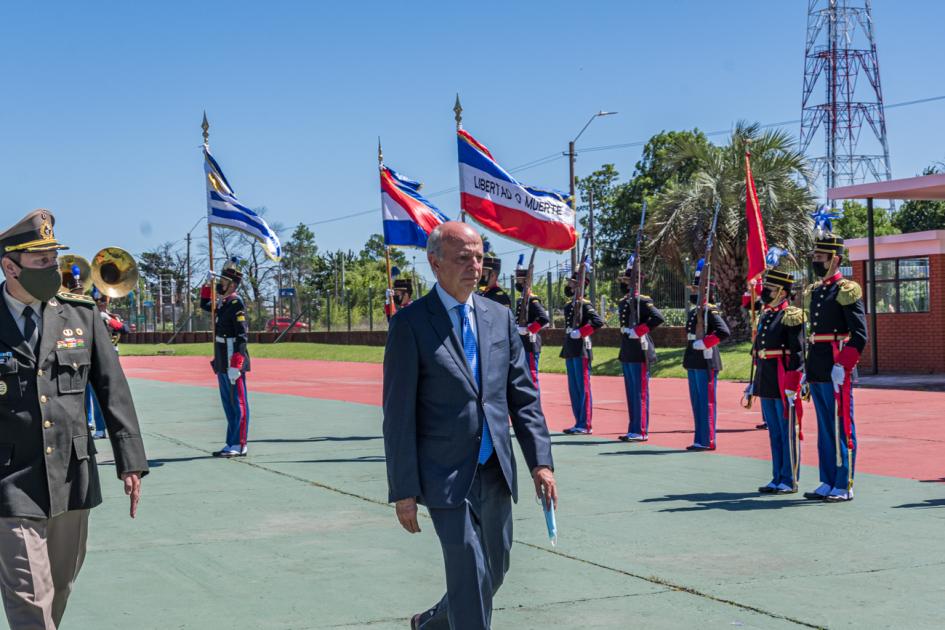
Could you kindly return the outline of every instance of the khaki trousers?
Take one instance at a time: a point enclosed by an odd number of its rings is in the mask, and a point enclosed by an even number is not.
[[[8,517],[0,518],[0,588],[7,617],[11,630],[56,630],[62,617],[75,580],[84,561],[86,550],[89,510],[74,510],[46,519]]]

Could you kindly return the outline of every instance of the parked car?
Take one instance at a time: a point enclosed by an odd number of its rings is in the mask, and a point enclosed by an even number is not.
[[[287,330],[292,323],[292,318],[286,317],[271,318],[266,324],[265,329],[268,332],[281,332]],[[310,329],[308,325],[300,320],[295,323],[293,329],[290,333],[299,332],[306,332]]]

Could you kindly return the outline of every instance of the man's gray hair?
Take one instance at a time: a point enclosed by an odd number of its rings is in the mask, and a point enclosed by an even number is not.
[[[426,248],[428,253],[438,258],[442,258],[443,233],[442,224],[440,224],[429,234]]]

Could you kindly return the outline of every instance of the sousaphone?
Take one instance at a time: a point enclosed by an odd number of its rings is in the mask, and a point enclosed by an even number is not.
[[[99,251],[91,262],[91,281],[100,293],[110,298],[120,298],[135,290],[139,277],[138,266],[130,253],[118,247],[106,247]]]

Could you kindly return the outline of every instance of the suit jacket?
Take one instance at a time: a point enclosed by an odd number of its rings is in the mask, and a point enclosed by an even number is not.
[[[441,508],[457,507],[465,500],[475,476],[484,421],[488,423],[497,457],[513,499],[517,500],[516,464],[512,450],[509,417],[529,469],[540,465],[552,467],[551,443],[536,388],[531,379],[522,342],[510,309],[480,296],[473,296],[479,345],[481,387],[476,383],[448,314],[435,289],[396,314],[391,320],[384,359],[383,424],[390,502],[415,496],[428,507]]]
[[[148,465],[129,388],[107,329],[93,301],[85,296],[61,294],[44,304],[40,347],[37,355],[23,338],[4,299],[0,297],[0,466],[0,517],[48,518],[69,510],[93,508],[101,502],[95,445],[89,434],[85,408],[87,383],[92,385],[101,407],[113,448],[117,473],[136,472],[147,473]]]

